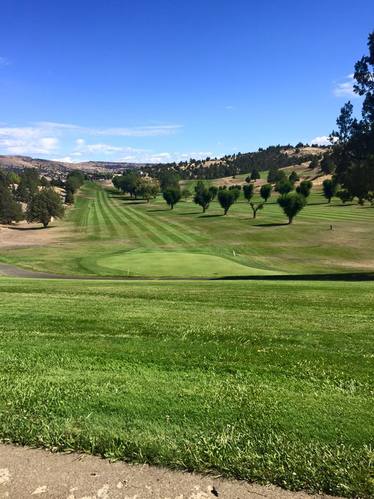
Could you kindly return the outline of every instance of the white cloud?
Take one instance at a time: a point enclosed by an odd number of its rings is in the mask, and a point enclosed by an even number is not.
[[[58,148],[59,142],[58,138],[50,136],[46,132],[46,130],[32,127],[0,127],[0,149],[9,154],[19,155],[26,154],[49,154]]]
[[[9,60],[5,57],[0,56],[0,66],[8,66],[10,64]]]
[[[347,75],[347,76],[344,81],[336,83],[333,92],[336,97],[358,97],[358,96],[354,91],[353,84],[354,86],[354,75],[352,74]]]
[[[316,144],[320,146],[331,145],[331,144],[329,136],[318,136],[316,137],[310,141],[310,144]]]
[[[184,126],[177,124],[167,124],[131,127],[108,127],[104,128],[96,127],[87,127],[78,125],[54,122],[38,122],[35,126],[58,131],[68,131],[85,133],[89,135],[104,136],[140,137],[150,137],[170,135],[175,133]]]
[[[175,133],[182,128],[182,125],[157,125],[155,126],[149,126],[129,128],[114,128],[94,129],[90,129],[90,133],[94,135],[116,136],[129,137],[150,137],[170,135]]]
[[[174,133],[182,127],[181,125],[157,125],[129,128],[115,127],[107,128],[85,127],[78,125],[66,123],[50,122],[46,121],[44,122],[39,122],[26,126],[8,126],[0,123],[0,154],[10,154],[21,155],[25,154],[36,155],[47,155],[56,151],[59,147],[60,139],[74,139],[74,135],[100,136],[117,137],[153,137],[169,135]],[[117,153],[124,153],[128,152],[128,148],[101,142],[89,144],[82,137],[75,139],[75,150],[69,156],[73,155],[80,156],[84,154],[103,154],[107,155]]]

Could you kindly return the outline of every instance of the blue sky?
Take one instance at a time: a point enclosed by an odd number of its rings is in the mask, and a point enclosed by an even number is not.
[[[0,154],[23,154],[38,157],[79,161],[92,159],[114,161],[165,161],[245,152],[269,145],[321,140],[333,130],[340,107],[351,97],[353,64],[366,52],[367,35],[374,29],[374,0],[349,1],[345,0],[262,0],[139,0],[131,2],[127,0],[1,0],[0,59]],[[358,108],[360,100],[352,97]]]

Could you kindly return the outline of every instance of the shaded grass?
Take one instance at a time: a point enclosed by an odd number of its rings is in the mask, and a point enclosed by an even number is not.
[[[62,449],[75,449],[131,461],[155,463],[185,469],[216,472],[243,479],[274,483],[283,487],[350,496],[369,497],[374,492],[369,473],[373,432],[373,307],[374,291],[371,283],[229,282],[150,282],[146,283],[38,281],[2,278],[0,282],[0,384],[0,435],[3,440]]]

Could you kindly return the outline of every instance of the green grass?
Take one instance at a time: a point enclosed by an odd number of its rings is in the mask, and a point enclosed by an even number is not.
[[[374,483],[368,472],[374,455],[370,447],[374,435],[373,413],[373,308],[374,292],[372,283],[284,282],[137,282],[28,280],[0,278],[0,436],[2,440],[57,449],[75,449],[130,461],[154,463],[185,469],[212,472],[262,483],[269,482],[290,489],[303,489],[354,497],[371,497],[374,493]]]
[[[228,216],[224,217],[216,200],[205,214],[191,201],[182,201],[171,211],[160,197],[148,203],[127,199],[114,191],[93,183],[86,183],[77,199],[75,208],[70,210],[67,219],[57,224],[64,226],[65,236],[55,244],[33,248],[1,250],[0,260],[36,270],[83,275],[117,275],[172,276],[171,269],[175,276],[197,276],[206,277],[232,275],[257,275],[273,273],[306,274],[365,272],[374,272],[374,259],[372,250],[374,243],[374,208],[369,206],[348,205],[344,206],[336,199],[329,205],[318,190],[313,193],[306,207],[297,217],[293,225],[286,225],[287,220],[277,204],[274,194],[256,220],[252,220],[249,205],[242,199],[230,209]],[[155,267],[158,258],[169,263]]]

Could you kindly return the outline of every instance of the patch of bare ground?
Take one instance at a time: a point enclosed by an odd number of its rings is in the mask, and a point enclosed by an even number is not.
[[[289,492],[279,488],[263,486],[211,476],[188,473],[143,465],[133,465],[122,462],[115,462],[87,455],[77,454],[58,454],[39,449],[33,449],[8,445],[0,445],[0,497],[19,499],[38,497],[66,499],[115,499],[119,498],[136,499],[208,499],[218,497],[226,499],[257,499],[261,498],[278,499],[306,499],[317,498],[322,499],[327,496],[311,496],[301,492]]]
[[[29,224],[25,222],[12,225],[0,225],[0,249],[8,249],[35,246],[42,246],[59,241],[64,234],[65,230],[60,226],[56,226],[52,223],[47,229],[44,229],[41,224]]]

